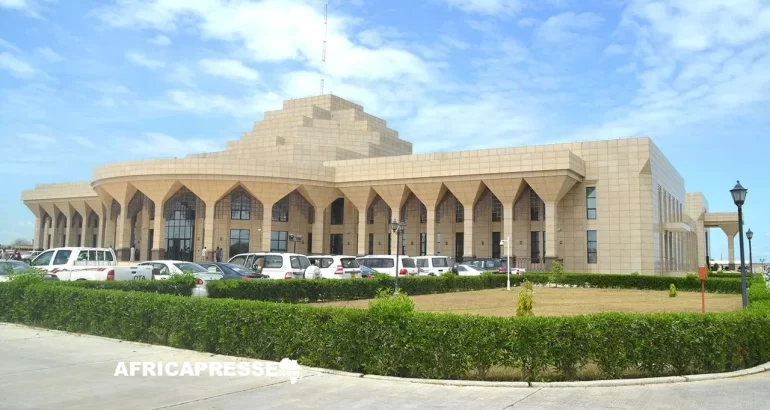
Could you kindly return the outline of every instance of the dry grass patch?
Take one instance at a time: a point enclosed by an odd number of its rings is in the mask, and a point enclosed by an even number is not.
[[[609,312],[632,313],[644,313],[701,312],[701,294],[696,292],[678,292],[678,297],[670,298],[667,291],[657,291],[624,289],[556,288],[535,286],[534,291],[535,305],[533,309],[535,316],[571,316],[583,314]],[[515,316],[516,299],[521,288],[517,287],[508,292],[504,289],[493,289],[477,291],[413,296],[416,311],[447,312],[459,314],[477,314],[491,316]],[[706,312],[723,312],[741,309],[741,295],[706,293]],[[368,308],[368,300],[357,300],[322,303],[314,305]]]

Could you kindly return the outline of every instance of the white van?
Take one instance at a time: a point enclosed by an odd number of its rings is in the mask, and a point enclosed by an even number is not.
[[[147,266],[118,266],[114,251],[108,248],[91,248],[69,247],[67,248],[55,248],[43,252],[30,262],[35,267],[56,275],[63,281],[86,280],[115,281],[141,279],[152,280],[152,268]]]
[[[318,267],[320,271],[320,278],[333,279],[340,279],[354,277],[360,277],[361,269],[355,257],[342,255],[312,255],[307,257],[311,264]],[[306,275],[306,278],[311,279],[316,277]]]
[[[396,276],[396,255],[370,255],[355,259],[360,265],[365,266],[379,273],[384,273],[392,276]],[[400,275],[418,275],[419,271],[414,261],[411,257],[403,255],[399,255],[399,262],[398,266]]]
[[[439,276],[443,273],[448,272],[452,272],[453,262],[448,256],[420,256],[413,258],[417,267],[420,269],[420,275],[432,276]]]
[[[310,262],[305,255],[294,253],[261,252],[257,253],[247,253],[234,256],[227,262],[246,267],[264,275],[268,276],[272,279],[304,279],[306,270],[311,266]]]

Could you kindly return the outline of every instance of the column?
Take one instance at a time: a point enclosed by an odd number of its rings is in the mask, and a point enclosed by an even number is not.
[[[731,234],[733,235],[727,235],[728,245],[728,262],[729,266],[733,269],[736,269],[735,258],[734,246],[736,234]]]
[[[425,205],[427,210],[426,225],[426,255],[436,255],[435,251],[436,239],[435,230],[436,226],[435,221],[435,205]]]
[[[271,202],[263,202],[264,209],[264,213],[262,223],[262,250],[265,252],[269,252],[271,249],[272,216],[272,208],[276,201]],[[314,236],[314,242],[317,240]],[[323,238],[317,238],[321,240]]]
[[[316,207],[315,220],[312,226],[312,236],[313,234],[312,252],[318,254],[323,254],[324,224],[324,212],[320,210],[320,213]]]
[[[464,229],[463,238],[463,259],[470,258],[474,257],[473,244],[473,239],[474,241],[473,232],[474,223],[473,218],[473,204],[472,202],[468,204],[463,203],[464,211],[465,209],[464,216],[463,225]]]
[[[33,250],[42,250],[44,245],[42,245],[44,238],[44,217],[38,215],[35,220],[35,226],[33,244]]]
[[[507,240],[511,241],[510,245],[507,244],[502,246],[501,251],[501,256],[505,257],[507,256],[510,248],[511,255],[509,256],[513,257],[513,232],[514,220],[513,216],[514,210],[512,202],[507,205],[504,202],[503,213],[503,240]],[[491,244],[494,246],[499,246],[499,244]]]
[[[358,256],[363,256],[367,254],[367,246],[368,238],[366,234],[367,213],[366,209],[362,210],[358,209],[358,221],[357,232]]]
[[[107,238],[109,237],[107,234],[109,230],[108,227],[111,223],[111,207],[103,207],[103,213],[99,214],[99,220],[98,243],[98,247],[108,247]]]
[[[77,241],[77,234],[76,229],[74,225],[74,217],[75,211],[70,211],[67,216],[67,223],[65,231],[65,245],[63,246],[68,246],[73,247],[78,246]]]
[[[214,240],[215,239],[214,230],[216,199],[204,202],[206,207],[204,222],[203,245],[207,250],[207,254],[206,261],[210,261],[215,260],[214,253],[216,248]]]
[[[395,255],[397,251],[399,255],[402,254],[402,250],[400,240],[400,235],[392,232],[389,226],[389,232],[391,235],[390,239],[390,243],[391,255]],[[400,223],[401,219],[400,214],[400,209],[398,208],[391,207],[392,218]],[[396,248],[397,245],[400,248]],[[406,231],[403,233],[406,234]]]
[[[127,203],[125,207],[121,203],[121,212],[118,217],[116,223],[116,231],[115,250],[119,261],[129,261],[130,259],[129,254],[131,245],[130,241],[131,237],[131,219],[128,218]]]
[[[557,211],[557,202],[552,202],[545,202],[545,221],[544,221],[546,236],[545,241],[542,241],[546,251],[544,257],[547,259],[555,259],[557,256],[557,243],[558,245],[557,236],[557,222],[558,218]]]
[[[162,210],[162,206],[158,205],[156,201],[154,225],[153,226],[153,236],[152,253],[151,258],[157,260],[165,259],[165,219]]]

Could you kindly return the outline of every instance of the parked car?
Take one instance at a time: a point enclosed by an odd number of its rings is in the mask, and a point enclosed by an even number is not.
[[[420,270],[420,275],[435,276],[439,276],[445,272],[451,272],[453,264],[451,259],[446,256],[420,256],[413,258],[416,265]]]
[[[373,276],[376,271],[366,266],[362,265],[360,265],[361,273],[361,277],[364,278],[372,278]]]
[[[16,260],[10,260],[0,259],[0,282],[5,282],[10,280],[9,275],[26,273],[35,271],[29,264]],[[59,280],[55,274],[51,274],[45,273],[41,270],[36,270],[38,272],[47,280]]]
[[[342,255],[314,255],[308,257],[310,263],[320,269],[320,278],[331,279],[338,279],[349,278],[352,276],[360,276],[361,268],[355,257]],[[305,277],[309,279],[315,278],[315,275],[308,275],[312,271],[307,271]]]
[[[41,253],[43,252],[41,251],[29,251],[21,254],[21,260],[27,263],[28,264],[36,257]]]
[[[206,269],[210,273],[214,273],[221,274],[222,276],[221,280],[233,280],[264,279],[269,278],[267,275],[259,274],[252,270],[239,265],[220,262],[203,262],[198,264]]]
[[[457,266],[458,272],[456,273],[460,276],[479,276],[486,271],[473,265],[461,264]]]
[[[259,252],[257,253],[246,253],[233,256],[228,262],[234,264],[249,268],[257,272],[268,276],[272,279],[304,279],[306,270],[311,266],[310,262],[305,255],[294,253]]]
[[[148,267],[152,269],[152,273],[151,278],[157,280],[168,280],[171,276],[182,274],[188,272],[192,273],[196,279],[196,285],[192,291],[192,296],[203,297],[207,297],[208,293],[206,287],[208,281],[221,279],[223,274],[209,272],[207,269],[196,263],[172,260],[159,260],[157,261],[145,261],[140,263],[139,266]]]
[[[460,264],[467,265],[471,265],[484,271],[502,274],[507,274],[507,259],[487,258],[475,258],[473,259],[465,260]],[[526,269],[522,268],[511,267],[511,274],[522,274],[526,272]]]
[[[117,281],[141,279],[152,279],[152,269],[144,266],[117,266],[117,261],[113,250],[108,248],[94,248],[68,247],[66,248],[56,248],[45,251],[32,260],[31,265],[37,268],[56,275],[60,280],[69,281],[80,280]]]
[[[361,265],[370,268],[378,272],[387,274],[391,276],[396,276],[396,255],[370,255],[368,256],[360,257],[355,260]],[[399,275],[418,275],[419,271],[413,258],[400,254],[398,267],[399,269]]]

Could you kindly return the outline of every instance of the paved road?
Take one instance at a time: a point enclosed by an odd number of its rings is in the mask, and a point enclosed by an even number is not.
[[[0,323],[0,409],[99,409],[302,409],[509,409],[751,409],[770,408],[770,373],[726,380],[628,387],[578,388],[544,388],[456,387],[365,379],[304,371],[302,380],[293,385],[284,377],[114,377],[118,361],[220,361],[221,357],[165,347],[141,345],[88,336],[79,336]]]

